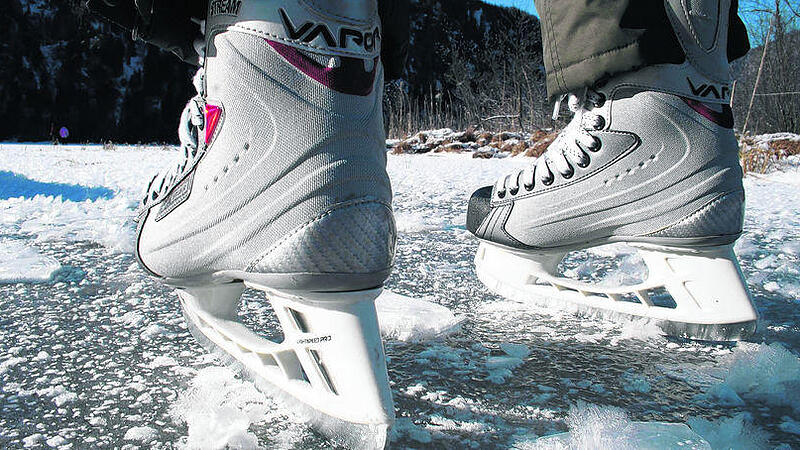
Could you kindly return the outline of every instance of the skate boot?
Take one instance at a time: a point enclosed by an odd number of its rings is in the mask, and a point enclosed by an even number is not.
[[[680,0],[668,0],[668,14],[688,58],[684,64],[652,66],[613,78],[604,84],[569,95],[569,106],[575,116],[535,165],[500,178],[495,185],[477,190],[470,200],[466,227],[482,241],[475,260],[478,277],[492,290],[511,299],[549,304],[564,301],[594,310],[652,318],[670,335],[707,340],[736,340],[753,332],[758,318],[732,247],[742,232],[744,193],[729,97],[729,70],[725,51],[730,1],[708,2],[707,12],[688,14]],[[579,281],[563,276],[557,267],[568,252],[621,241],[636,247],[647,265],[648,277],[638,285],[610,287]]]
[[[233,2],[211,1],[206,28],[204,75],[195,80],[200,93],[186,106],[181,133],[184,157],[176,168],[156,176],[150,185],[139,216],[136,255],[143,268],[177,289],[185,315],[198,338],[232,357],[253,374],[307,407],[314,423],[341,443],[361,447],[384,447],[394,414],[374,304],[392,265],[396,233],[391,206],[391,189],[387,174],[382,114],[382,66],[380,62],[380,30],[375,1],[242,0]],[[260,336],[239,322],[238,306],[245,287],[265,292],[279,320],[285,340],[275,343]]]

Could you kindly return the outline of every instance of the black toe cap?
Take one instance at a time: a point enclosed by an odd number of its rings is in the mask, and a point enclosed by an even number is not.
[[[493,187],[491,186],[486,186],[475,191],[469,200],[466,225],[468,230],[472,233],[476,235],[478,229],[484,220],[490,213],[491,209],[490,204]]]

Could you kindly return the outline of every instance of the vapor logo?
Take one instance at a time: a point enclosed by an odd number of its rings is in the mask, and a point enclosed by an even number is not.
[[[241,7],[241,0],[212,0],[210,4],[210,16],[221,15],[238,15]]]
[[[700,84],[699,86],[695,86],[691,79],[687,77],[688,84],[693,95],[706,98],[710,96],[716,99],[727,99],[730,93],[729,87],[725,85],[715,86],[712,84]]]
[[[338,37],[325,23],[304,22],[301,26],[297,27],[288,16],[284,9],[280,8],[279,10],[285,30],[290,39],[294,40],[298,40],[305,43],[309,43],[318,37],[321,37],[329,47],[346,49],[351,42],[369,52],[373,51],[376,47],[377,43],[380,39],[380,31],[377,26],[373,31],[364,31],[343,27],[339,29]]]

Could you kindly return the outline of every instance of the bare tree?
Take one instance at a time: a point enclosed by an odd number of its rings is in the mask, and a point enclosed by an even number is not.
[[[797,6],[788,0],[765,0],[752,3],[747,15],[754,18],[748,25],[755,42],[759,45],[737,64],[737,87],[733,104],[737,118],[747,120],[747,131],[758,133],[786,131],[800,132],[800,66],[796,63],[800,58],[800,17]],[[762,72],[759,77],[759,66]]]

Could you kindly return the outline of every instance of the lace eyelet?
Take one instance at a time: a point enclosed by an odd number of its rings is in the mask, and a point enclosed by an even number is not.
[[[506,194],[506,191],[504,190],[502,191],[498,191],[497,193],[497,197],[501,199],[505,198]]]
[[[512,196],[517,195],[519,191],[519,187],[515,187],[517,188],[510,189],[509,192]]]
[[[555,180],[555,177],[553,176],[550,177],[542,180],[542,183],[547,186],[548,186],[552,185]]]
[[[606,97],[603,93],[597,92],[598,98],[597,102],[593,103],[596,108],[600,108],[603,107],[606,101]]]
[[[529,192],[533,190],[534,189],[534,185],[533,184],[529,184],[525,183],[524,186],[525,190]]]
[[[601,149],[602,145],[602,141],[599,139],[595,137],[594,142],[595,142],[594,145],[589,147],[588,150],[590,150],[592,152],[597,152]]]
[[[606,122],[603,116],[598,115],[597,117],[598,119],[597,123],[594,128],[596,129],[594,130],[601,130],[606,127]]]
[[[571,179],[574,175],[575,171],[573,170],[575,169],[570,166],[570,170],[569,172],[565,174],[563,173],[561,174],[564,179]]]
[[[591,159],[587,156],[584,160],[578,163],[577,162],[578,167],[583,168],[581,169],[586,168],[590,165]]]

